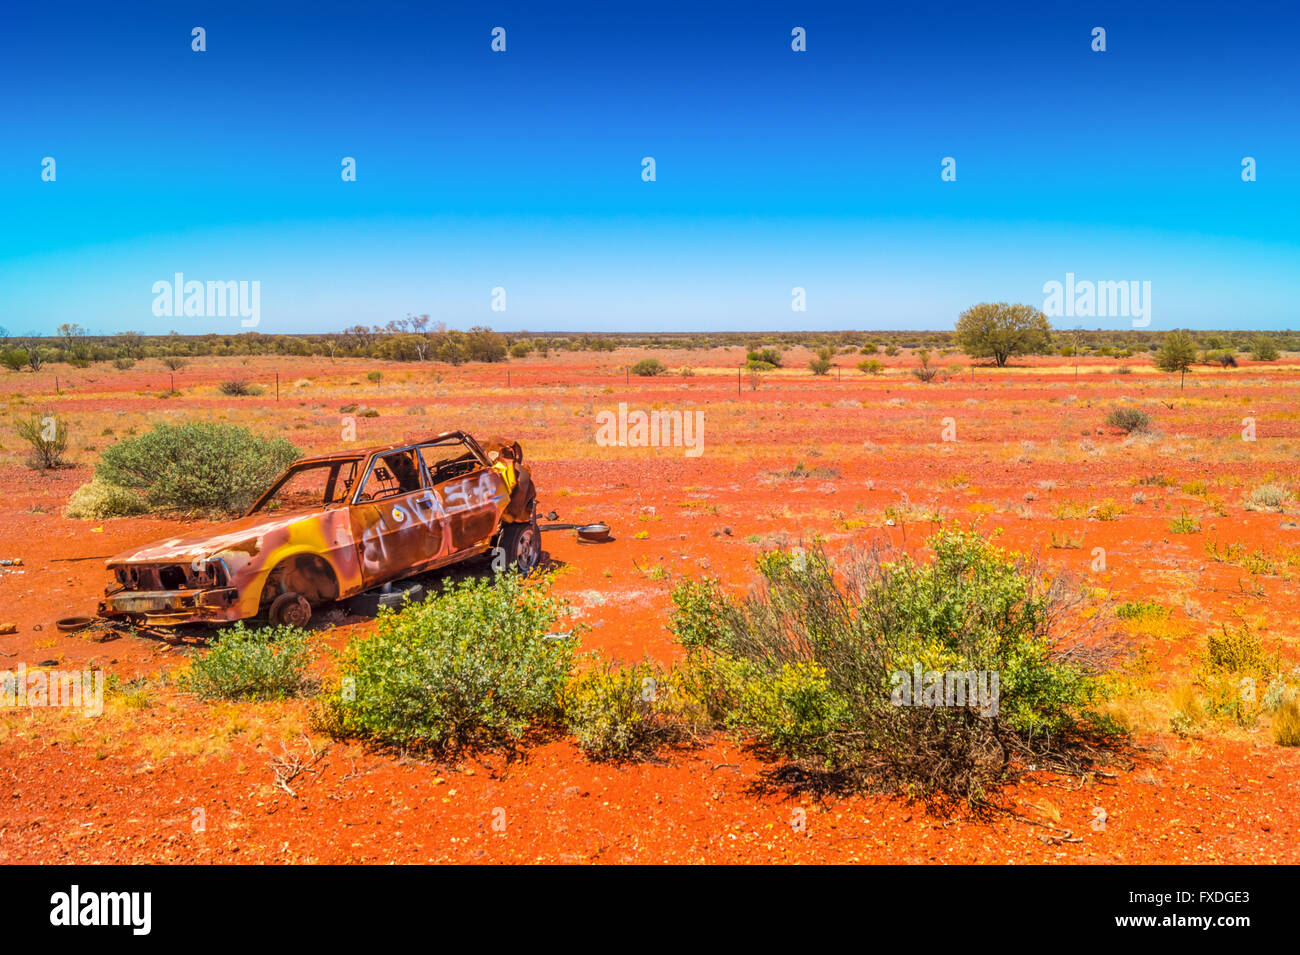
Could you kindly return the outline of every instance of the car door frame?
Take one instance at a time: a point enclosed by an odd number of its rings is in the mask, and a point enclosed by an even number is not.
[[[416,442],[373,452],[353,494],[349,509],[356,551],[364,586],[368,588],[418,573],[443,563],[449,531],[445,513],[435,493]],[[379,501],[361,501],[360,497],[375,469],[384,458],[408,451],[415,452],[420,482],[416,490],[383,498]]]

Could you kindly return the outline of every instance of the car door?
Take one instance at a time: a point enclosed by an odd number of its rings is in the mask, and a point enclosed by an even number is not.
[[[508,502],[509,496],[504,479],[483,460],[479,453],[457,438],[420,445],[421,456],[432,483],[432,489],[443,512],[447,536],[446,547],[449,555],[467,551],[479,551],[487,546],[498,527],[500,515]]]
[[[350,516],[362,576],[368,588],[430,567],[445,555],[447,543],[447,518],[440,501],[431,488],[419,455],[413,447],[375,454],[356,494]]]

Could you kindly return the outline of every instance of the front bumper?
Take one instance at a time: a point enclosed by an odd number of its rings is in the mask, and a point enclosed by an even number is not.
[[[99,615],[105,617],[143,618],[149,625],[174,625],[193,622],[228,621],[240,619],[241,615],[238,605],[238,591],[234,588],[216,588],[155,591],[118,590],[107,594],[98,609]]]

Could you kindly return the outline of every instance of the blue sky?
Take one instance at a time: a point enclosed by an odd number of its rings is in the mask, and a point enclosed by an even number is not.
[[[282,5],[164,3],[8,8],[0,44],[0,325],[19,335],[74,321],[93,331],[240,331],[237,318],[155,318],[152,285],[181,271],[187,279],[260,281],[262,333],[329,331],[423,313],[457,327],[621,331],[950,327],[964,306],[992,299],[1041,303],[1049,280],[1151,281],[1151,327],[1300,327],[1300,14],[1286,3],[1229,4],[808,4],[373,5],[321,3]],[[1130,328],[1125,317],[1059,324]],[[807,28],[807,52],[790,50],[792,27]],[[207,29],[207,52],[191,51],[191,27]],[[1242,157],[1257,159],[1258,181],[1241,182]],[[357,159],[357,182],[341,181],[342,157]],[[506,28],[506,53],[489,49],[494,26]],[[792,287],[806,288],[807,311],[791,311]],[[956,158],[957,181],[940,181],[944,156]],[[641,181],[642,157],[655,157],[657,181]],[[1091,50],[1093,26],[1106,28],[1106,53]],[[40,181],[43,157],[56,159],[56,182]],[[490,310],[496,286],[506,288],[506,312]]]

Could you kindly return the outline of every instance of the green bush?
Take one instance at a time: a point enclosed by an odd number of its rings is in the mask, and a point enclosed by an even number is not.
[[[69,466],[64,457],[68,444],[68,430],[66,424],[58,420],[53,414],[34,414],[17,422],[15,428],[17,435],[30,446],[31,450],[27,466],[42,471],[61,468]]]
[[[131,516],[144,513],[147,509],[140,495],[130,490],[95,480],[79,486],[69,498],[65,511],[65,516],[72,519],[100,520],[108,518]]]
[[[633,375],[648,377],[658,376],[666,373],[667,369],[663,364],[656,359],[648,358],[637,362],[631,366],[630,370]]]
[[[141,492],[148,509],[230,514],[243,512],[267,489],[276,476],[301,455],[300,450],[284,438],[265,438],[241,426],[202,422],[191,422],[178,425],[160,424],[144,435],[120,441],[106,448],[96,468],[97,481]]]
[[[300,628],[287,626],[247,629],[242,621],[218,634],[215,643],[204,656],[195,658],[189,670],[180,676],[179,687],[204,699],[245,700],[283,699],[309,693],[316,686],[306,673],[312,654],[308,633]]]
[[[1249,511],[1283,511],[1292,499],[1291,493],[1284,488],[1273,484],[1265,484],[1252,489],[1244,499],[1244,508]]]
[[[650,757],[663,745],[681,740],[691,735],[692,705],[675,684],[673,674],[648,660],[626,667],[610,663],[601,664],[575,678],[566,690],[564,704],[566,723],[581,749],[590,757],[601,760],[632,760]]]
[[[782,363],[782,356],[779,350],[772,348],[764,348],[760,350],[752,350],[747,353],[747,365],[751,367],[756,363],[762,363],[770,366],[774,368],[780,367]]]
[[[827,375],[833,366],[831,361],[823,358],[815,358],[810,360],[809,367],[813,374],[819,376],[823,376]]]
[[[343,692],[333,696],[320,715],[320,724],[338,737],[368,740],[405,749],[424,749],[441,753],[472,746],[514,746],[530,728],[561,725],[563,718],[563,694],[570,677],[575,640],[550,635],[566,608],[544,585],[524,586],[517,574],[497,574],[494,580],[472,579],[449,585],[442,595],[397,612],[381,609],[374,634],[350,640],[340,662]]]
[[[221,382],[218,387],[221,393],[228,396],[253,396],[262,394],[263,390],[260,386],[251,384],[245,379],[231,379]]]
[[[890,786],[912,795],[951,795],[979,802],[988,788],[1027,763],[1068,769],[1085,767],[1096,743],[1112,739],[1116,729],[1095,710],[1106,694],[1107,674],[1121,648],[1113,634],[1063,635],[1061,623],[1079,599],[1059,578],[1048,579],[1023,559],[1000,550],[973,532],[942,532],[929,539],[935,560],[924,565],[906,556],[888,563],[873,553],[836,566],[822,551],[764,554],[758,561],[763,584],[743,600],[724,596],[714,581],[687,582],[673,594],[676,609],[670,624],[707,682],[697,695],[729,725],[750,732],[765,751],[806,771],[828,771],[858,782]],[[965,705],[904,705],[898,687],[919,667],[923,673],[982,674],[999,677],[993,702],[968,700]]]
[[[861,362],[856,366],[859,371],[865,374],[876,375],[880,374],[883,368],[883,364],[878,360],[872,359]]]
[[[1111,410],[1108,414],[1106,420],[1107,425],[1129,433],[1147,431],[1150,425],[1150,416],[1145,412],[1135,408],[1119,407]]]
[[[1270,362],[1278,359],[1280,355],[1278,347],[1272,338],[1261,335],[1254,339],[1250,348],[1252,360]]]

